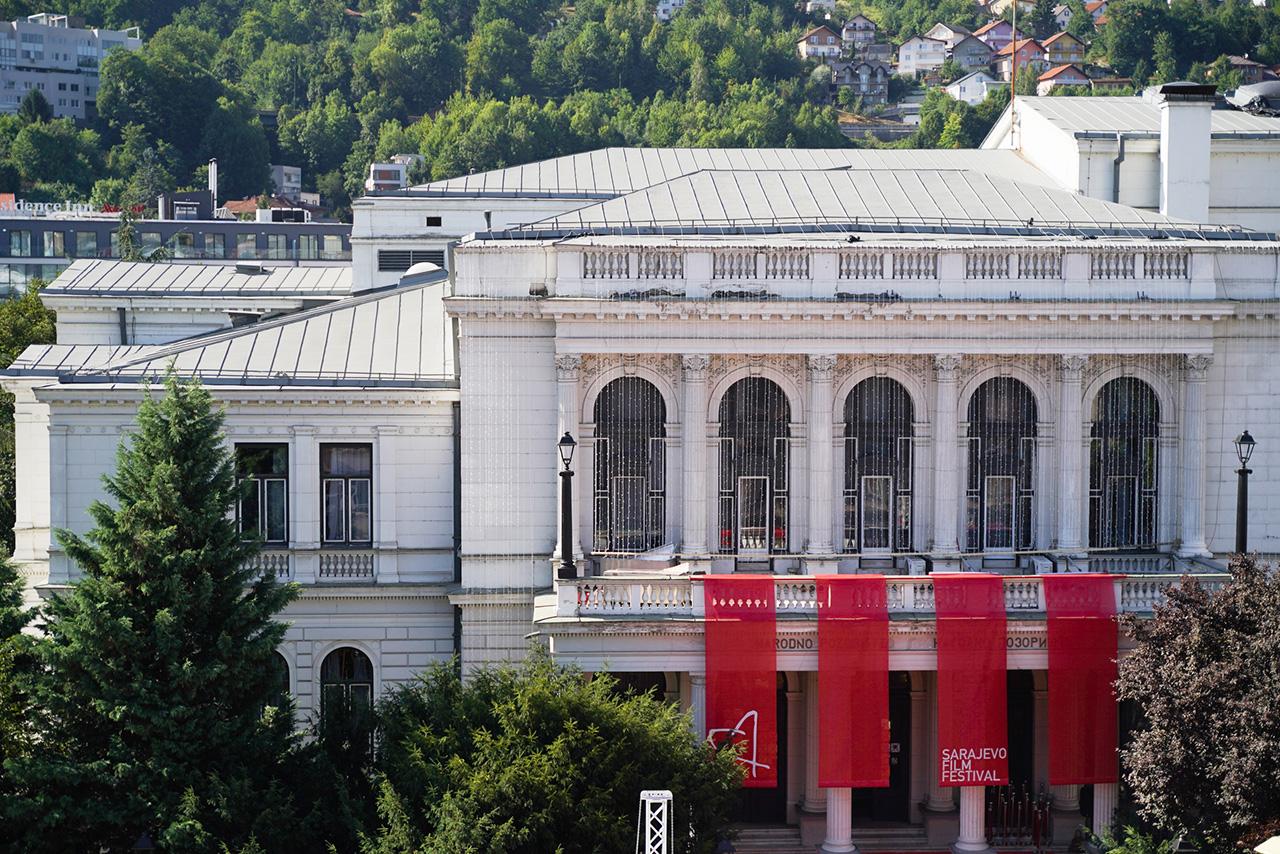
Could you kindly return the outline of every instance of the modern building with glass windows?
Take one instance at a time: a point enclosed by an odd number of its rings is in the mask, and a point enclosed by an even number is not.
[[[367,200],[356,218],[357,259],[339,282],[320,269],[185,274],[178,266],[79,261],[51,287],[61,344],[30,348],[3,377],[17,404],[17,555],[32,597],[52,595],[79,575],[50,531],[85,530],[118,437],[132,422],[143,383],[170,365],[201,378],[227,408],[227,442],[254,488],[238,508],[242,530],[265,541],[258,565],[302,584],[280,652],[301,715],[321,715],[331,701],[357,706],[457,653],[465,670],[523,656],[534,641],[558,658],[680,703],[699,738],[708,732],[708,589],[726,578],[763,577],[775,624],[777,786],[744,791],[740,817],[787,844],[827,850],[1027,847],[1047,837],[1063,846],[1081,821],[1104,826],[1116,810],[1117,785],[1053,782],[1048,579],[1105,573],[1109,609],[1146,616],[1184,572],[1217,586],[1234,543],[1238,432],[1255,436],[1249,548],[1280,554],[1280,469],[1264,462],[1280,441],[1280,243],[1274,234],[1120,205],[1061,190],[1012,151],[705,151],[657,149],[596,152],[458,179],[453,187]],[[820,785],[820,579],[883,575],[888,629],[889,786],[869,789]],[[1009,786],[946,785],[939,772],[938,573],[996,576],[1005,616]],[[475,231],[449,248],[449,271],[418,263],[388,283],[376,252],[436,250],[426,235],[453,228]],[[560,504],[558,441],[573,438],[571,509]],[[1208,106],[1174,98],[1173,111]]]

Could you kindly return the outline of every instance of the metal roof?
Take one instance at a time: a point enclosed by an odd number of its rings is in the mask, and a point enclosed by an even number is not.
[[[173,263],[150,263],[115,260],[94,260],[80,259],[72,262],[42,293],[51,296],[67,295],[76,296],[119,295],[139,296],[270,297],[285,296],[336,297],[350,295],[353,269],[348,265],[319,267],[263,266],[260,272],[245,272],[244,266]]]
[[[27,349],[4,375],[55,375],[64,382],[125,382],[162,376],[171,362],[182,376],[196,375],[206,383],[249,385],[436,387],[452,384],[452,345],[442,304],[443,281],[358,296],[280,318],[160,346],[112,347],[38,345]]]
[[[1017,98],[1017,111],[1030,110],[1042,116],[1055,126],[1068,133],[1107,132],[1160,132],[1160,109],[1139,96],[1094,97],[1083,96],[1043,97],[1029,96]],[[1280,119],[1261,117],[1234,110],[1211,110],[1211,134],[1262,134],[1275,135],[1280,140]]]
[[[956,169],[1003,176],[1052,187],[1052,181],[1014,152],[989,150],[824,149],[608,148],[429,183],[399,192],[411,195],[495,195],[550,196],[605,199],[642,189],[702,170],[789,170],[816,171],[851,168],[866,169]]]
[[[596,230],[631,226],[701,229],[762,226],[818,226],[856,223],[885,225],[908,234],[917,226],[948,225],[957,227],[1006,225],[1019,226],[1116,229],[1178,223],[1160,214],[1085,197],[1057,189],[964,170],[907,168],[896,169],[817,171],[775,171],[707,170],[535,223],[513,233]]]

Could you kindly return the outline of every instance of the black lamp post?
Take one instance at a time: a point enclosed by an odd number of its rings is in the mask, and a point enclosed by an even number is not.
[[[1252,436],[1246,430],[1234,439],[1234,443],[1241,466],[1237,471],[1238,477],[1238,489],[1235,551],[1240,554],[1247,553],[1248,476],[1252,471],[1247,467],[1256,444]]]
[[[573,559],[572,528],[572,481],[573,473],[571,466],[576,444],[572,436],[566,431],[557,444],[557,449],[564,468],[560,471],[561,485],[561,556],[557,574],[560,579],[576,579],[576,569]]]

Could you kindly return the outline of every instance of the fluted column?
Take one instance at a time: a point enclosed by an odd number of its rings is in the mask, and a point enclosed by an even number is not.
[[[809,526],[807,553],[814,555],[829,555],[833,552],[832,533],[833,469],[832,460],[833,390],[832,386],[836,357],[828,354],[810,355],[808,362],[810,383],[809,432]]]
[[[944,555],[954,555],[958,552],[957,531],[958,526],[957,439],[957,372],[962,360],[958,355],[944,354],[934,358],[936,386],[934,457],[935,462],[934,515],[934,553]]]
[[[1118,797],[1118,783],[1099,783],[1094,785],[1092,827],[1094,834],[1098,836],[1105,836],[1109,834],[1117,805]]]
[[[931,671],[926,674],[930,697],[927,703],[929,739],[928,762],[928,788],[927,809],[936,812],[945,812],[954,810],[954,796],[952,787],[942,786],[940,782],[938,714],[938,685],[936,671]]]
[[[682,357],[684,390],[684,424],[683,538],[682,551],[687,558],[707,555],[706,519],[708,511],[706,494],[707,470],[706,414],[707,406],[707,373],[710,361],[707,355],[693,354]]]
[[[960,790],[959,823],[959,836],[952,850],[959,852],[982,852],[990,850],[985,835],[985,786],[962,786]]]
[[[827,799],[827,790],[819,787],[819,760],[821,748],[819,725],[818,672],[804,672],[804,679],[806,726],[806,745],[803,811],[810,813],[821,813],[826,809]]]
[[[702,673],[690,673],[690,708],[692,712],[692,727],[695,738],[702,741],[706,736],[706,676]]]
[[[852,841],[852,794],[850,788],[832,788],[827,791],[826,824],[826,835],[820,850],[823,854],[846,854],[857,850]]]
[[[1055,785],[1050,787],[1052,816],[1052,844],[1056,846],[1065,846],[1069,844],[1082,821],[1079,802],[1079,787],[1075,785]]]
[[[912,746],[909,788],[909,820],[914,823],[920,822],[920,807],[927,796],[928,786],[928,745],[926,733],[928,732],[928,693],[922,686],[921,690],[910,690],[911,734],[910,745]]]
[[[1064,812],[1079,813],[1079,787],[1075,785],[1052,785],[1050,789],[1053,809]]]
[[[1208,551],[1205,539],[1203,505],[1205,470],[1205,391],[1208,369],[1212,362],[1212,356],[1201,354],[1187,356],[1182,431],[1182,480],[1181,545],[1179,553],[1184,556],[1207,555]]]
[[[579,443],[578,453],[586,453],[586,446],[580,442],[578,413],[579,405],[579,382],[582,357],[576,354],[558,354],[555,359],[557,376],[557,440],[567,432]],[[582,554],[578,517],[582,507],[582,477],[576,475],[571,481],[573,507],[575,511],[571,520],[571,536],[572,552],[575,558]],[[556,547],[552,558],[553,564],[558,560],[562,547],[558,533]],[[557,482],[557,520],[561,518],[563,508]],[[554,449],[549,448],[548,453],[556,461]]]
[[[1082,532],[1083,488],[1082,461],[1082,376],[1088,361],[1087,356],[1063,356],[1061,365],[1060,414],[1057,430],[1059,450],[1058,497],[1058,548],[1076,553],[1083,549]]]

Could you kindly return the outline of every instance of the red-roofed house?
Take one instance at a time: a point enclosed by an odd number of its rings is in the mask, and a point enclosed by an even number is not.
[[[842,50],[842,44],[840,34],[830,27],[823,25],[814,28],[805,33],[797,43],[798,52],[801,58],[826,60],[839,58]]]
[[[1008,81],[1012,76],[1013,63],[1016,57],[1017,68],[1019,72],[1029,71],[1039,75],[1044,69],[1046,65],[1046,52],[1043,46],[1034,39],[1024,38],[1014,44],[1008,45],[996,53],[996,67],[1001,79]]]
[[[1099,23],[1101,19],[1105,18],[1108,7],[1108,0],[1090,0],[1085,5],[1085,10],[1093,17],[1095,24]]]
[[[1048,95],[1056,86],[1089,86],[1090,78],[1079,68],[1075,64],[1057,65],[1039,76],[1036,90],[1038,96]]]
[[[1046,51],[1046,60],[1051,65],[1058,65],[1084,62],[1087,46],[1083,41],[1064,31],[1056,33],[1043,41],[1042,45]]]
[[[975,31],[973,35],[990,46],[995,51],[1000,51],[1013,40],[1013,28],[1011,23],[1002,19],[992,21]],[[1026,35],[1023,31],[1019,31],[1017,36],[1022,37]]]

